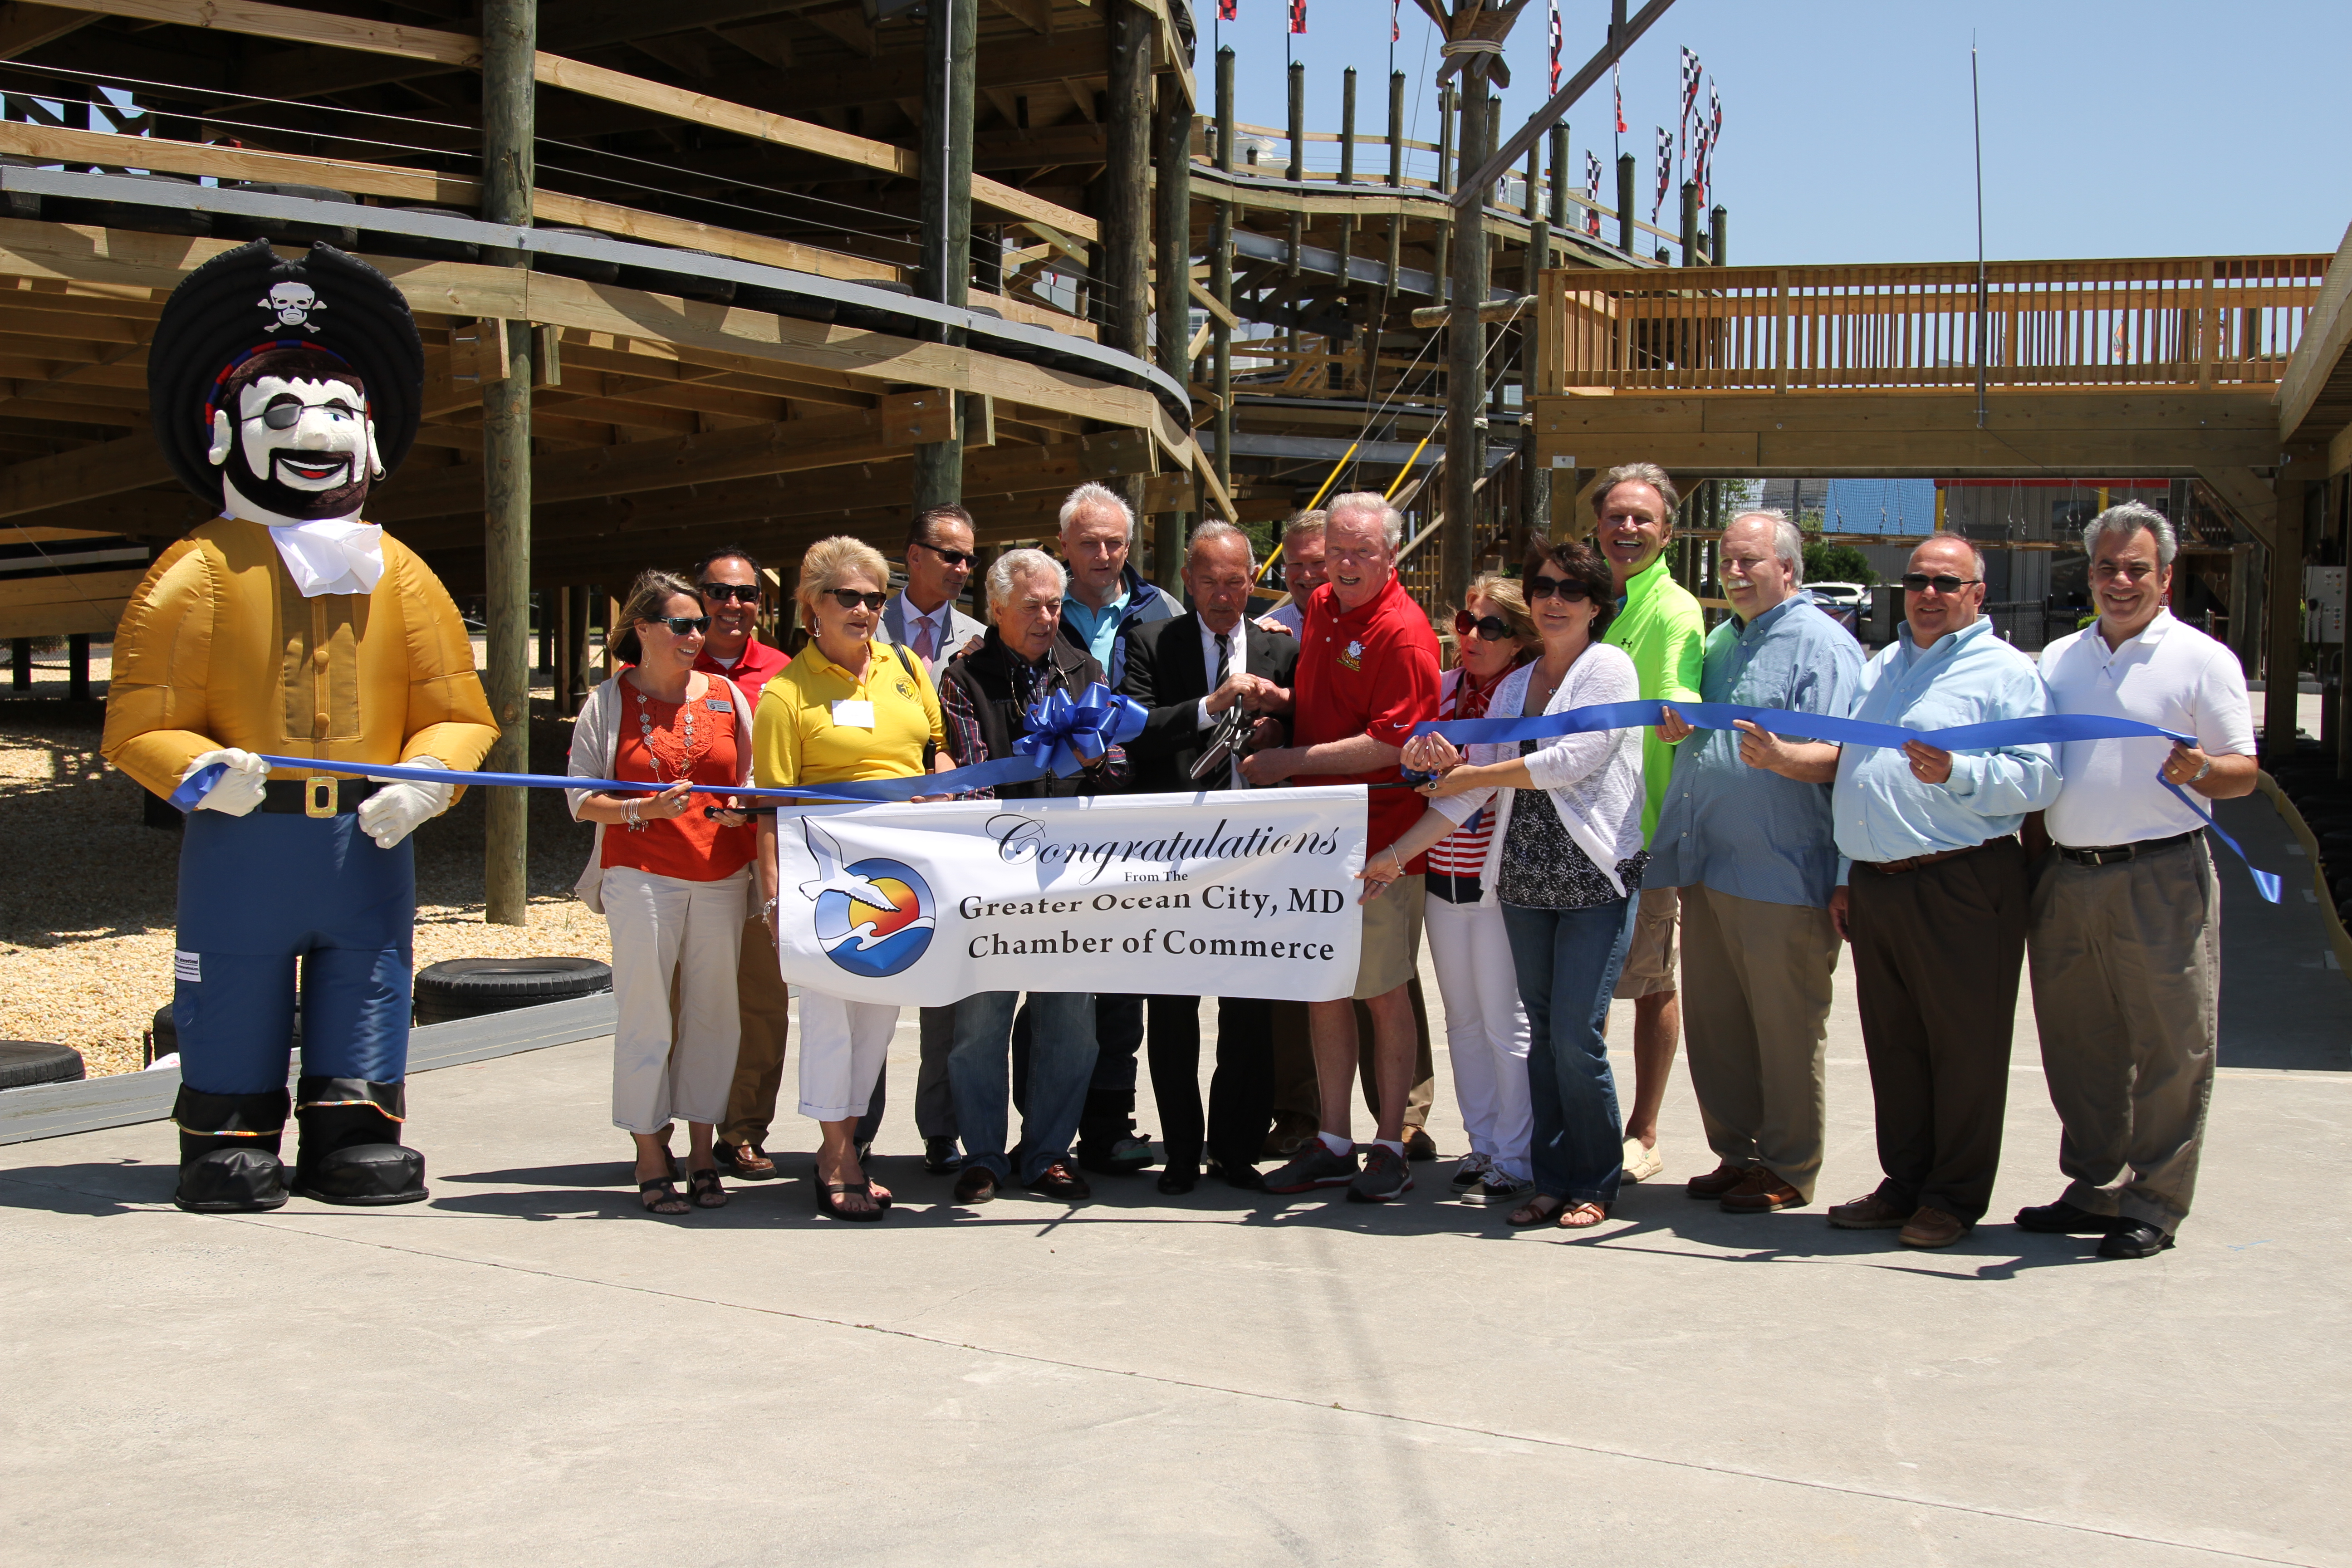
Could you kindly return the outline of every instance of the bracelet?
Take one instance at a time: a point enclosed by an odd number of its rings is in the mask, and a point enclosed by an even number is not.
[[[2213,760],[2210,757],[2199,771],[2187,781],[2188,784],[2192,787],[2199,783],[2211,772],[2214,764]]]
[[[634,797],[624,803],[625,825],[630,831],[643,831],[644,825],[639,816],[640,801]]]
[[[758,917],[763,921],[769,921],[779,902],[779,896],[769,897],[761,907]]]

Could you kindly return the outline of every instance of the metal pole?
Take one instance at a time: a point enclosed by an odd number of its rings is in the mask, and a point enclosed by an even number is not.
[[[919,163],[920,287],[923,298],[957,308],[968,304],[971,243],[971,188],[975,48],[979,0],[934,0],[928,12],[925,39],[925,136]],[[918,509],[961,501],[962,445],[960,429],[951,424],[945,439],[914,447],[913,506]],[[967,336],[961,328],[946,328],[940,335],[946,345],[960,348]]]
[[[482,384],[482,427],[485,505],[486,694],[501,733],[482,764],[488,771],[530,772],[530,631],[532,336],[529,321],[506,321],[509,374]],[[531,223],[535,174],[536,0],[485,0],[481,9],[483,169],[480,216],[488,222],[520,226]],[[484,795],[486,921],[523,926],[528,905],[528,793],[495,788]],[[491,252],[485,259],[527,269],[527,252]]]

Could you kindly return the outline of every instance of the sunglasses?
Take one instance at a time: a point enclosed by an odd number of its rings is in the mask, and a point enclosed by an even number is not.
[[[297,402],[282,402],[270,405],[260,415],[244,416],[239,423],[262,422],[269,429],[283,431],[293,429],[313,406]],[[315,405],[335,421],[341,421],[356,417],[354,411],[340,404]]]
[[[1490,616],[1474,619],[1467,611],[1459,611],[1455,616],[1454,624],[1457,638],[1466,638],[1475,634],[1487,642],[1500,642],[1514,636],[1508,625],[1500,618]]]
[[[889,599],[889,594],[882,592],[862,593],[856,590],[836,589],[829,591],[829,596],[845,610],[855,610],[862,605],[868,612],[880,613]]]
[[[710,624],[710,617],[707,615],[699,617],[680,616],[653,617],[648,624],[666,626],[674,636],[680,637],[706,633]]]
[[[923,547],[940,558],[950,566],[969,568],[976,563],[977,556],[973,553],[943,548],[925,542]]]
[[[1906,573],[1901,579],[1902,587],[1908,592],[1924,593],[1931,588],[1938,594],[1947,595],[1956,594],[1962,587],[1975,584],[1981,580],[1962,578],[1949,574],[1930,575],[1918,573]]]
[[[1530,603],[1555,595],[1567,603],[1580,603],[1590,601],[1591,592],[1586,584],[1568,579],[1539,574],[1527,581],[1524,593]]]
[[[757,605],[762,590],[756,584],[732,584],[721,583],[705,583],[698,585],[698,591],[708,600],[722,605],[730,601],[748,605]]]

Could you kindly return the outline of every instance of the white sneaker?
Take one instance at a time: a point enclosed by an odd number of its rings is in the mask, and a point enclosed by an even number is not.
[[[1655,1146],[1644,1147],[1637,1138],[1624,1140],[1622,1152],[1623,1171],[1622,1180],[1626,1183],[1638,1183],[1659,1175],[1664,1170],[1664,1162]]]
[[[1450,1189],[1457,1196],[1479,1185],[1492,1168],[1488,1156],[1472,1152],[1461,1157],[1450,1179]]]

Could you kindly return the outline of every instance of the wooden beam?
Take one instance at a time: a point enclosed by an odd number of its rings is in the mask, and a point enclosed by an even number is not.
[[[13,517],[137,489],[173,478],[171,469],[152,434],[140,434],[45,458],[28,460],[0,469],[0,517]]]
[[[2276,497],[2270,483],[2255,475],[2250,468],[2240,467],[2215,467],[2200,468],[2198,475],[2227,511],[2243,525],[2266,551],[2275,547]]]
[[[40,4],[11,3],[0,8],[0,59],[17,60],[32,50],[89,24],[95,17],[89,11]]]
[[[2303,424],[2352,343],[2352,226],[2348,228],[2326,274],[2318,297],[2305,318],[2296,348],[2282,377],[2277,394],[2279,437],[2282,445],[2298,438]]]

